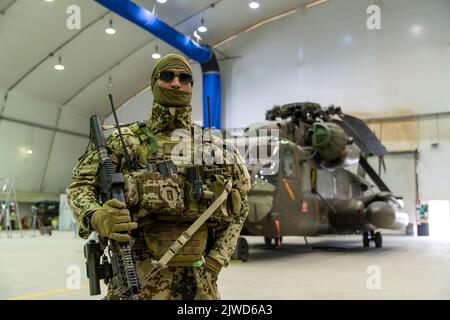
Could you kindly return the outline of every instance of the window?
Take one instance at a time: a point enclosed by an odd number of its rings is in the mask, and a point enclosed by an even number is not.
[[[331,173],[321,169],[317,169],[317,186],[316,188],[319,193],[325,198],[331,198],[335,197],[335,179],[333,174]]]
[[[283,160],[282,158],[283,168],[283,172],[285,177],[293,177],[294,175],[295,170],[294,165],[294,153],[290,150],[286,150],[283,154]]]

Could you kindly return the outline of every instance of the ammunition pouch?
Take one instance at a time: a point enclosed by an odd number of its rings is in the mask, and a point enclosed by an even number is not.
[[[215,212],[213,216],[220,220],[224,220],[229,222],[235,217],[239,215],[242,207],[242,202],[240,194],[238,190],[232,188],[229,193],[227,199]],[[215,195],[214,199],[220,195],[224,191],[225,187],[225,180],[223,176],[219,175],[214,175],[210,181],[209,188],[213,191]]]
[[[201,181],[202,195],[199,199],[198,195],[200,192],[196,191],[197,186],[196,182],[201,180],[186,183],[186,195],[185,199],[187,214],[192,218],[197,218],[207,210],[208,208],[214,201],[225,189],[225,177],[221,174],[212,174],[205,182]],[[232,189],[226,201],[223,202],[216,211],[212,214],[211,219],[219,221],[231,221],[235,214],[239,214],[241,206],[241,201],[239,192],[235,189]]]
[[[242,207],[242,200],[239,191],[236,189],[232,189],[227,199],[227,208],[229,213],[234,217],[239,215],[241,211]]]
[[[124,191],[126,202],[128,208],[138,204],[139,200],[139,198],[136,178],[134,177],[130,174],[126,174],[125,176],[124,174]]]
[[[185,223],[163,222],[158,221],[147,225],[144,228],[144,237],[150,253],[154,259],[158,260],[167,252],[174,241],[184,232],[189,228],[190,223]],[[172,258],[168,264],[168,266],[193,266],[195,262],[201,261],[206,247],[208,236],[208,228],[204,223],[193,235],[189,240],[182,248],[179,253]]]
[[[183,167],[177,175],[177,168],[170,161],[152,165],[146,170],[137,171],[125,177],[125,191],[128,207],[136,206],[137,210],[133,213],[133,220],[138,221],[148,216],[155,220],[193,221],[203,214],[214,201],[223,191],[225,187],[225,181],[230,179],[227,171],[223,168],[213,167],[205,169],[204,166]],[[211,221],[231,221],[233,217],[239,214],[241,209],[241,203],[240,192],[236,189],[232,189],[227,199],[210,217]]]

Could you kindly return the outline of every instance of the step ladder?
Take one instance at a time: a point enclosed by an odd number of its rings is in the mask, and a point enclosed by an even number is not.
[[[0,226],[3,226],[6,231],[7,238],[12,238],[11,214],[10,209],[10,204],[14,202],[16,209],[16,221],[19,227],[21,238],[23,238],[23,231],[19,206],[17,199],[17,194],[15,185],[16,183],[16,178],[0,178],[0,184],[1,188],[0,193],[0,204],[1,208],[0,215]]]

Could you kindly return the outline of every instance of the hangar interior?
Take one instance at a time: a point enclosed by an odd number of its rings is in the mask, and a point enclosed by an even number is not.
[[[250,249],[248,261],[234,260],[219,276],[219,289],[224,299],[449,299],[450,229],[450,171],[447,163],[450,157],[450,0],[444,0],[171,0],[134,0],[136,4],[200,46],[208,46],[217,58],[220,74],[219,108],[213,111],[221,129],[240,130],[265,120],[266,111],[276,106],[309,101],[323,106],[340,106],[344,113],[362,119],[388,151],[381,163],[375,155],[367,160],[396,196],[401,196],[410,222],[399,230],[384,230],[383,248],[362,248],[360,234],[285,237],[282,249],[264,246],[263,235],[246,236]],[[115,123],[107,95],[113,95],[120,123],[146,120],[153,101],[149,78],[161,54],[182,53],[165,39],[146,30],[104,5],[107,1],[81,0],[0,0],[0,180],[1,184],[0,257],[0,299],[97,299],[101,296],[90,296],[84,269],[83,240],[76,235],[76,224],[67,205],[66,189],[71,180],[71,171],[89,144],[89,118],[96,113],[108,124]],[[204,74],[201,63],[191,58],[193,72],[192,121],[205,127]],[[42,210],[48,213],[49,226],[37,226],[36,218]],[[370,277],[373,270],[381,274],[381,285]],[[202,24],[208,29],[204,32],[197,30]]]

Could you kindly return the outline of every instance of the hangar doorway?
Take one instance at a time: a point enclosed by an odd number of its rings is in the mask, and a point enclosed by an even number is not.
[[[445,240],[450,240],[450,206],[448,200],[430,200],[429,203],[429,219],[428,217],[429,225],[429,233],[430,237],[434,239]]]
[[[390,189],[394,195],[403,197],[403,199],[405,210],[409,215],[410,225],[406,230],[392,231],[394,230],[383,230],[383,233],[396,234],[414,234],[414,227],[416,224],[416,201],[418,192],[417,177],[417,171],[418,151],[414,150],[410,151],[391,152],[385,157],[386,173],[381,169],[381,177],[386,184]],[[378,158],[372,156],[368,161],[374,169],[374,170],[378,172]]]

